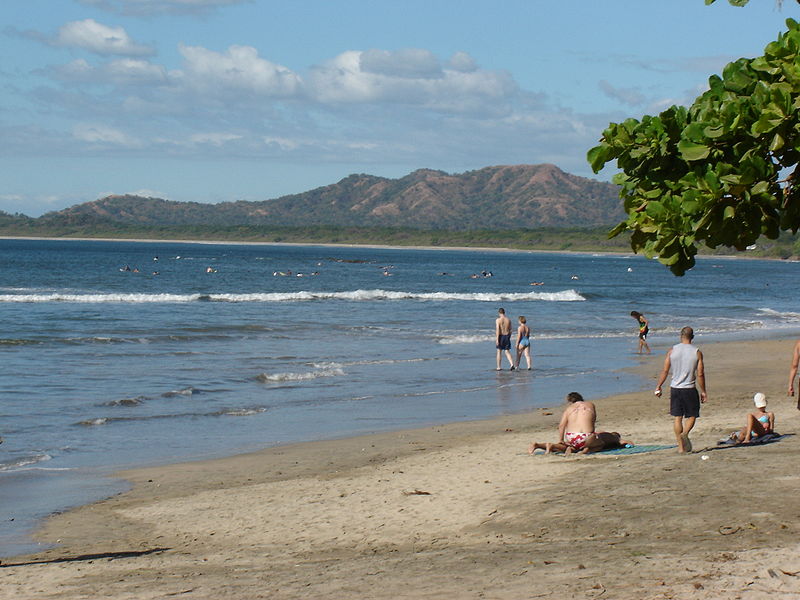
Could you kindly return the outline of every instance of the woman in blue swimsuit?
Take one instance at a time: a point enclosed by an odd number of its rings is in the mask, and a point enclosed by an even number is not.
[[[527,326],[525,316],[519,316],[519,325],[517,333],[516,356],[516,368],[518,369],[520,364],[521,358],[524,354],[527,364],[527,370],[531,370],[532,366],[532,361],[530,351],[530,327]]]
[[[769,433],[774,433],[774,427],[775,417],[773,412],[766,411],[767,402],[764,394],[759,392],[753,398],[756,407],[756,411],[749,413],[747,417],[747,424],[742,430],[735,434],[736,440],[740,443],[749,443],[753,438],[760,437]]]

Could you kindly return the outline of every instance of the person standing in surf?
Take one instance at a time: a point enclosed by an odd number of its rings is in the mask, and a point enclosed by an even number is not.
[[[519,316],[518,319],[520,324],[519,325],[517,333],[516,354],[516,361],[515,365],[517,369],[519,369],[521,358],[524,354],[527,364],[527,370],[531,370],[532,362],[530,350],[530,335],[531,331],[529,326],[526,325],[526,316]]]
[[[498,308],[498,317],[496,320],[495,336],[496,340],[496,371],[502,371],[501,365],[503,352],[505,354],[510,364],[510,371],[515,370],[514,362],[510,351],[511,345],[512,324],[509,318],[506,316],[503,308]]]
[[[689,434],[700,414],[700,405],[707,401],[703,357],[702,353],[692,342],[694,336],[692,327],[682,327],[680,334],[680,343],[676,344],[667,352],[663,368],[658,379],[658,383],[654,392],[658,398],[662,393],[662,386],[671,370],[672,376],[670,387],[670,414],[674,419],[674,431],[678,444],[678,452],[683,453],[691,452],[692,445],[689,439]]]
[[[631,311],[630,316],[636,319],[639,327],[638,340],[638,353],[642,354],[643,348],[646,349],[647,355],[651,353],[650,347],[647,343],[646,338],[649,331],[649,321],[640,313],[636,311]]]

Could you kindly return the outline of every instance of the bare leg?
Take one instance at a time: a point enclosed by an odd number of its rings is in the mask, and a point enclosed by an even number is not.
[[[499,349],[497,349],[496,356],[496,370],[499,371],[501,370],[501,365],[502,351]]]
[[[696,421],[696,417],[686,417],[682,427],[682,435],[681,435],[683,451],[688,453],[692,451],[692,446],[691,442],[689,438],[689,433],[693,428]]]
[[[547,450],[547,446],[552,444],[541,443],[537,442],[532,442],[528,449],[528,454],[532,454],[536,451],[534,450],[540,449]]]
[[[516,350],[516,360],[514,364],[515,368],[519,368],[519,366],[522,354],[523,351],[521,347],[518,346]]]
[[[675,417],[673,427],[678,446],[678,453],[685,453],[683,435],[683,417]]]
[[[757,437],[764,435],[765,431],[761,422],[752,414],[748,414],[748,422],[746,427],[742,431],[739,438],[742,443],[750,443],[753,431]]]
[[[512,356],[510,350],[505,350],[505,353],[510,365],[510,368],[513,370],[515,368],[515,364]]]
[[[642,339],[644,340],[641,340],[643,345],[646,350],[647,354],[650,354],[651,352],[650,348],[646,340]]]
[[[527,365],[527,369],[531,371],[532,365],[532,361],[531,356],[530,347],[526,347],[524,350],[524,354],[526,359]]]

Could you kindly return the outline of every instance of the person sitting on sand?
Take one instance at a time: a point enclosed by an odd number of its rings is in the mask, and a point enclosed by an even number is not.
[[[562,451],[569,455],[575,452],[588,453],[587,444],[594,441],[595,435],[596,409],[593,403],[585,401],[578,392],[570,392],[566,398],[568,405],[564,411],[559,426],[559,441],[555,443],[546,443],[532,442],[528,449],[530,455],[537,449],[544,449],[546,454],[556,451]]]
[[[627,440],[623,440],[618,432],[595,432],[593,439],[587,443],[581,454],[587,454],[622,448],[629,448],[635,446],[634,442]],[[535,442],[533,445],[534,451],[537,449],[544,449],[546,454],[548,444]],[[554,449],[554,444],[549,444],[551,453]]]
[[[767,401],[764,394],[759,392],[755,394],[753,400],[757,410],[747,414],[747,423],[739,432],[734,434],[737,443],[748,443],[753,439],[774,432],[774,427],[775,417],[773,412],[766,412]]]

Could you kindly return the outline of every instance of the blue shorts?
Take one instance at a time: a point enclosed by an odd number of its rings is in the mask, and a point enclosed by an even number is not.
[[[496,347],[499,350],[510,350],[511,346],[511,333],[506,335],[499,335],[497,340]]]

